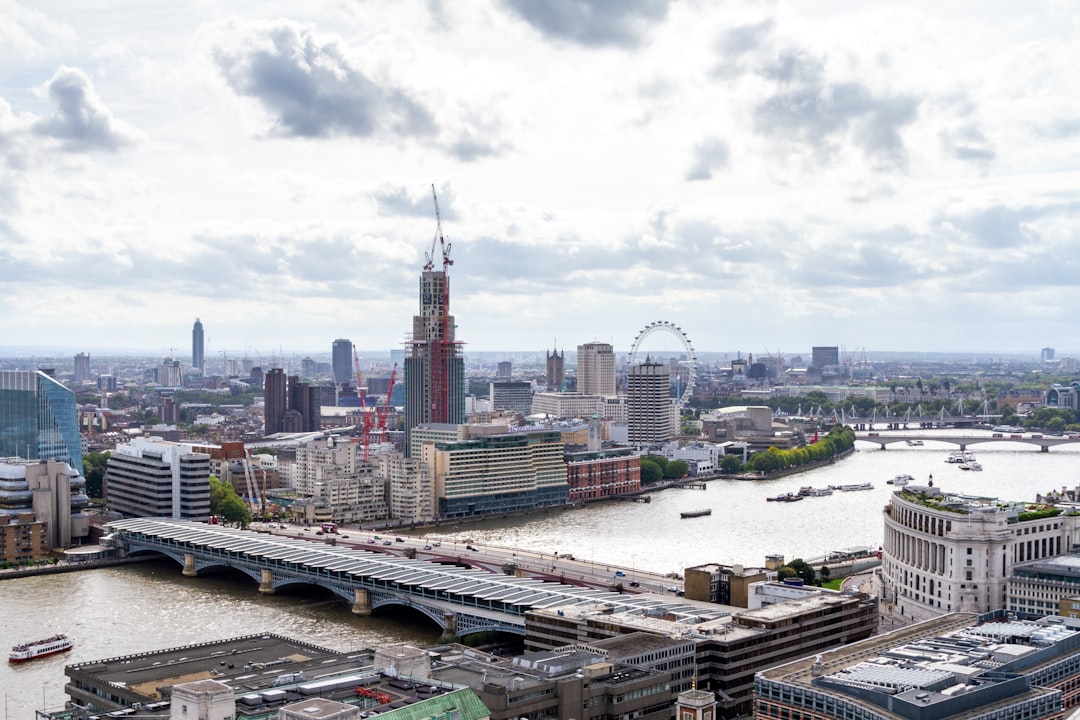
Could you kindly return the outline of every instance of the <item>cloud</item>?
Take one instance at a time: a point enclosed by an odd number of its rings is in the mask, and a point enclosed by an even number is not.
[[[54,117],[39,119],[33,127],[35,133],[60,140],[62,149],[75,152],[99,150],[114,152],[134,144],[138,138],[137,133],[115,119],[98,96],[89,77],[79,69],[61,65],[50,80],[38,90],[58,106]]]
[[[948,154],[957,159],[985,164],[995,159],[996,153],[992,144],[986,137],[979,126],[974,123],[968,123],[960,127],[942,131],[940,136],[943,147]]]
[[[730,152],[727,144],[719,139],[712,138],[703,140],[696,145],[693,151],[693,162],[685,178],[690,181],[711,179],[714,171],[727,167]]]
[[[567,41],[584,46],[612,46],[632,48],[641,44],[651,28],[665,19],[669,4],[668,0],[503,0],[505,6],[541,33],[554,39]]]
[[[777,92],[757,105],[753,110],[754,129],[760,134],[807,146],[823,160],[833,152],[837,144],[846,140],[861,149],[866,156],[901,169],[906,166],[906,149],[900,134],[901,128],[915,121],[920,103],[918,99],[907,95],[880,96],[858,82],[830,82],[826,80],[823,63],[798,52],[787,52],[764,71],[765,76],[777,82],[779,88]]]
[[[230,23],[211,53],[217,67],[232,90],[241,95],[256,98],[275,118],[275,134],[316,138],[343,136],[369,137],[386,135],[404,137],[429,136],[436,132],[433,113],[403,90],[378,84],[367,76],[350,57],[350,50],[339,38],[318,34],[310,27],[286,20],[245,24]]]
[[[758,23],[736,26],[722,33],[716,44],[717,49],[725,56],[733,58],[750,52],[760,47],[763,42],[773,29],[774,24],[770,19]]]
[[[400,216],[426,218],[434,221],[435,217],[434,201],[429,185],[419,186],[422,191],[417,193],[415,186],[395,185],[387,185],[381,190],[375,192],[373,196],[376,201],[378,214],[386,216]],[[453,185],[435,186],[438,194],[440,216],[444,219],[455,219],[459,217],[456,208],[456,197]]]

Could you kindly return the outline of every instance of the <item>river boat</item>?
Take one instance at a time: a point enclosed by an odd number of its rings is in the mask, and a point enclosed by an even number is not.
[[[798,490],[798,495],[805,497],[819,497],[831,495],[833,491],[829,488],[816,488],[812,486],[803,486]]]
[[[959,450],[951,451],[947,457],[945,462],[952,464],[961,464],[965,462],[964,453]]]
[[[924,441],[916,439],[914,440],[906,440],[907,446],[918,447],[924,446]]]
[[[970,462],[966,462],[960,465],[959,468],[966,471],[980,471],[983,469],[980,463],[974,461]]]
[[[834,490],[839,490],[843,492],[870,490],[874,487],[872,483],[866,482],[867,483],[840,485],[842,486],[829,486]]]
[[[684,519],[693,518],[711,515],[711,509],[708,508],[704,509],[700,509],[688,511],[684,511],[680,513],[680,517]]]
[[[899,474],[892,478],[887,480],[887,484],[898,486],[904,486],[914,481],[914,477],[908,474]]]
[[[9,662],[15,663],[22,662],[63,652],[69,651],[74,645],[73,641],[66,634],[58,634],[51,637],[13,646],[9,654]]]
[[[805,497],[802,495],[793,493],[789,493],[781,494],[776,496],[772,496],[765,498],[770,502],[791,502],[800,501]]]

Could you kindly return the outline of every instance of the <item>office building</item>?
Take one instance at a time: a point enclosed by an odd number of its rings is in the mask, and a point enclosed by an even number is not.
[[[161,517],[203,521],[207,520],[210,514],[209,478],[210,474],[210,454],[195,452],[192,445],[165,441],[156,437],[137,437],[127,444],[118,444],[108,459],[105,480],[105,498],[109,509],[128,517]]]
[[[353,365],[353,345],[350,339],[335,339],[332,345],[332,371],[335,384],[339,385],[355,383],[356,381]]]
[[[532,407],[532,388],[531,383],[522,381],[508,381],[496,381],[489,383],[489,397],[492,411],[507,411],[524,415],[530,414]]]
[[[641,491],[640,472],[640,456],[633,453],[632,449],[628,447],[617,448],[591,449],[581,452],[569,452],[564,455],[567,471],[568,498],[571,503],[585,502],[604,498],[637,493]],[[590,430],[590,434],[599,433],[599,429],[594,425]],[[598,445],[599,438],[595,438],[594,445]]]
[[[883,512],[885,526],[881,576],[885,618],[897,623],[917,622],[952,612],[984,613],[1005,608],[1008,604],[1007,587],[1016,565],[1033,561],[1045,561],[1071,550],[1080,529],[1080,515],[1031,513],[1024,502],[1008,502],[946,494],[939,488],[910,485],[892,495]]]
[[[172,358],[163,358],[155,370],[155,380],[158,385],[167,388],[174,388],[178,389],[183,387],[183,380],[181,364],[179,361]]]
[[[547,390],[551,392],[560,392],[565,390],[565,383],[564,360],[565,351],[561,353],[556,349],[551,352],[546,354],[546,378]]]
[[[432,469],[438,516],[445,518],[460,518],[495,513],[514,512],[567,504],[568,490],[562,444],[559,433],[546,431],[507,433],[505,426],[472,426],[468,427],[471,439],[452,442],[423,441],[419,448],[421,461]]]
[[[0,534],[0,546],[5,539],[18,537],[20,524],[43,523],[42,542],[49,548],[68,547],[89,537],[89,521],[86,510],[90,501],[85,491],[85,478],[66,463],[54,460],[28,461],[16,458],[0,459],[0,521],[6,528]],[[16,549],[12,547],[4,555],[9,556]]]
[[[53,459],[67,463],[80,472],[82,468],[82,451],[75,394],[43,371],[0,371],[0,457],[20,457],[28,460]]]
[[[297,415],[290,423],[282,422],[291,426],[285,432],[311,432],[320,430],[321,410],[321,392],[319,388],[301,380],[300,376],[289,376],[287,380],[287,416],[293,412]]]
[[[729,566],[715,563],[685,568],[684,573],[685,598],[743,608],[750,608],[751,584],[766,581],[770,573],[763,568],[750,568],[737,564]]]
[[[1055,359],[1056,353],[1055,348],[1049,347],[1045,347],[1041,349],[1040,355],[1040,359],[1042,363],[1052,363]]]
[[[807,653],[801,658],[757,673],[754,710],[755,718],[811,718],[815,720],[939,720],[959,718],[966,720],[1056,720],[1069,715],[1080,696],[1080,633],[1067,627],[1063,618],[1047,618],[1039,622],[1010,620],[1003,613],[981,615],[954,613],[817,654]]]
[[[74,358],[74,383],[82,383],[89,380],[91,376],[90,372],[90,355],[83,353],[78,353]]]
[[[411,448],[411,432],[417,425],[433,423],[461,424],[465,419],[465,390],[464,362],[460,344],[455,337],[455,319],[450,313],[450,296],[448,271],[449,259],[444,256],[443,270],[431,270],[431,262],[426,266],[420,278],[419,296],[420,312],[413,318],[412,333],[407,342],[409,356],[405,358],[405,418],[406,448]]]
[[[593,342],[577,346],[577,392],[586,395],[615,396],[616,392],[615,357],[612,345],[605,343]]]
[[[198,317],[194,324],[192,334],[192,368],[197,370],[202,374],[206,374],[205,357],[205,342],[204,329],[200,319]]]
[[[497,363],[496,378],[500,380],[509,380],[512,376],[512,361],[501,361]]]
[[[630,367],[628,378],[627,409],[628,437],[630,444],[641,445],[667,442],[677,433],[677,405],[671,396],[669,369],[665,364],[651,362],[647,357],[645,362]]]
[[[811,363],[812,367],[816,368],[819,372],[825,368],[831,366],[836,366],[840,364],[839,349],[837,346],[816,346],[812,348],[812,359]]]

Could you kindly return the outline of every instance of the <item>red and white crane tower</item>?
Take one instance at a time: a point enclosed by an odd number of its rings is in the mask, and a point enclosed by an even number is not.
[[[369,447],[371,430],[373,425],[373,419],[367,408],[366,401],[366,392],[362,384],[361,370],[358,355],[354,345],[353,349],[354,361],[354,370],[356,378],[358,395],[360,401],[362,421],[362,435],[363,459],[366,463],[369,458]]]

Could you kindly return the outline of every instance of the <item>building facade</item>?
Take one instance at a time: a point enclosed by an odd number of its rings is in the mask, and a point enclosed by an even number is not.
[[[628,378],[627,411],[628,439],[631,444],[638,445],[667,442],[676,434],[678,428],[672,425],[676,415],[676,406],[670,395],[670,377],[668,368],[665,364],[650,362],[647,358],[645,362],[630,367]]]
[[[90,356],[85,353],[77,353],[74,358],[74,379],[75,383],[82,383],[89,380],[91,376],[90,371]]]
[[[411,336],[408,341],[408,355],[405,359],[405,417],[406,449],[411,447],[411,430],[420,424],[435,423],[459,424],[465,422],[465,399],[466,389],[463,358],[460,345],[455,338],[455,321],[450,312],[449,278],[445,265],[442,271],[424,270],[421,276],[419,292],[420,312],[413,319]]]
[[[491,410],[496,411],[504,410],[524,415],[530,414],[532,407],[532,388],[531,383],[522,381],[508,381],[496,381],[489,383],[489,395],[491,406]]]
[[[356,382],[353,366],[353,345],[350,339],[334,339],[332,346],[332,371],[335,384],[339,386]]]
[[[155,437],[140,437],[127,444],[119,444],[111,454],[107,464],[105,480],[105,499],[110,510],[121,513],[124,517],[162,517],[202,521],[208,520],[210,513],[210,496],[209,492],[210,458],[208,454],[195,452],[190,444],[167,442]]]
[[[269,435],[284,432],[284,418],[287,407],[287,383],[284,370],[279,368],[272,368],[265,373],[264,378],[264,434]]]
[[[82,467],[82,448],[79,430],[77,406],[74,393],[42,371],[0,371],[0,457],[20,457],[27,460],[50,459],[64,462],[81,471]]]
[[[615,357],[613,347],[607,343],[593,342],[577,346],[577,392],[586,395],[612,396],[616,395]]]
[[[13,524],[24,522],[27,513],[32,513],[32,522],[44,523],[43,539],[49,548],[69,547],[87,538],[89,534],[89,520],[86,511],[90,500],[85,492],[85,478],[66,463],[53,460],[29,461],[16,458],[0,459],[0,518],[7,518],[7,522]]]
[[[546,386],[548,391],[553,392],[562,392],[565,388],[565,379],[564,360],[565,350],[561,354],[558,350],[554,350],[546,355]]]
[[[885,526],[881,572],[883,609],[885,616],[897,622],[916,622],[952,612],[984,613],[1005,608],[1007,604],[1007,584],[1016,564],[1057,557],[1080,541],[1080,515],[1029,513],[1025,502],[1007,503],[963,498],[944,494],[937,488],[908,486],[893,494],[883,513]]]
[[[192,334],[192,368],[197,370],[204,375],[206,371],[205,362],[205,344],[204,329],[200,319],[198,317],[194,323]]]
[[[634,454],[631,448],[613,448],[588,452],[569,453],[565,455],[569,501],[575,503],[640,492],[641,488],[640,475],[640,456]]]

